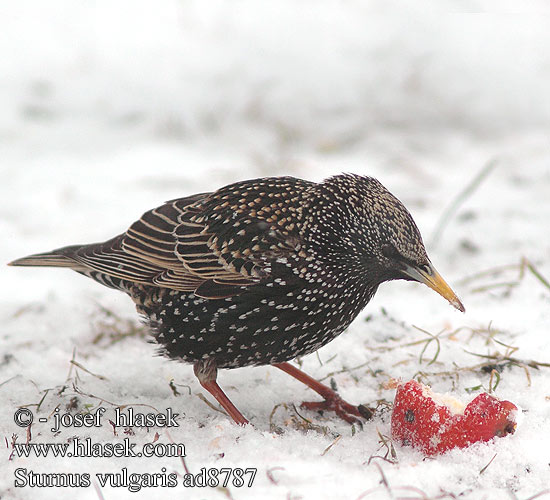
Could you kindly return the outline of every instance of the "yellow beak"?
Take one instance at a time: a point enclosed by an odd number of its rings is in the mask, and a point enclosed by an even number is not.
[[[414,280],[425,284],[443,297],[453,306],[461,312],[465,312],[465,309],[462,303],[454,292],[435,269],[430,262],[426,270],[411,266],[407,267],[404,272]]]

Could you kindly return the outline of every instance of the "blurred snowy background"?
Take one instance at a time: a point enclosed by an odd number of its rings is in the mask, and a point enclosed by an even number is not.
[[[409,207],[424,236],[433,262],[462,298],[468,313],[456,314],[436,295],[414,284],[392,283],[382,288],[364,315],[348,332],[318,353],[304,360],[304,367],[317,377],[372,360],[374,371],[341,372],[336,381],[347,399],[354,402],[393,398],[384,384],[391,377],[409,378],[425,367],[417,345],[402,353],[376,351],[388,342],[426,339],[411,324],[435,333],[460,328],[484,330],[476,339],[446,337],[435,365],[442,371],[479,362],[463,349],[494,355],[492,324],[500,341],[519,346],[518,357],[550,363],[549,289],[520,262],[526,257],[546,280],[550,275],[550,7],[547,1],[450,1],[431,2],[343,1],[122,1],[1,1],[0,14],[0,262],[69,244],[104,240],[125,230],[142,212],[169,199],[216,188],[239,179],[270,175],[292,175],[317,180],[343,171],[375,176]],[[319,498],[331,492],[333,498],[357,498],[372,487],[372,497],[388,498],[388,489],[379,489],[380,471],[367,461],[379,448],[377,429],[387,435],[388,423],[381,416],[352,437],[346,425],[329,419],[323,422],[345,437],[327,455],[319,456],[334,439],[311,432],[304,434],[291,428],[279,439],[269,432],[270,411],[278,402],[297,403],[310,395],[270,368],[236,370],[219,375],[233,400],[258,429],[237,429],[196,397],[175,398],[167,383],[172,379],[201,393],[189,368],[152,357],[153,347],[134,337],[106,347],[96,343],[102,307],[123,318],[135,318],[129,299],[67,271],[0,268],[0,340],[3,358],[0,362],[1,436],[11,440],[14,408],[41,400],[45,390],[63,384],[75,346],[88,370],[108,376],[108,384],[82,372],[80,382],[89,392],[119,403],[139,402],[163,408],[171,404],[187,416],[174,440],[187,442],[193,468],[215,464],[221,451],[227,455],[226,466],[251,457],[246,464],[259,467],[258,482],[254,489],[233,491],[234,498]],[[523,368],[516,367],[504,375],[496,395],[521,403],[531,417],[514,437],[472,452],[456,452],[435,462],[424,462],[412,451],[399,449],[399,465],[381,464],[391,487],[415,487],[433,496],[449,492],[469,498],[500,498],[508,490],[522,499],[548,488],[550,407],[547,368],[531,371],[528,385]],[[13,488],[12,468],[23,466],[56,471],[72,463],[4,459],[0,463],[8,472],[0,481],[0,495],[27,499],[33,491]],[[488,372],[469,372],[462,379],[427,378],[439,390],[468,400],[467,388],[488,383]],[[129,466],[127,462],[113,459],[79,465],[83,471]],[[445,212],[481,171],[486,176],[464,196],[442,226]],[[112,439],[109,428],[91,435],[98,442]],[[270,467],[281,467],[276,484],[265,475]],[[160,469],[160,461],[139,463],[146,472]],[[123,498],[126,490],[105,491],[105,498]],[[60,402],[45,398],[45,416]],[[182,468],[174,459],[162,463],[174,471]],[[478,474],[496,452],[498,457],[483,475]],[[97,499],[94,488],[79,493]],[[59,490],[39,491],[58,499]],[[54,440],[44,427],[42,441]]]

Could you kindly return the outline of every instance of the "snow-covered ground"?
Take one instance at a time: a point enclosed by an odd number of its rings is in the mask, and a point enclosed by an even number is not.
[[[315,180],[343,171],[375,176],[409,207],[424,236],[432,261],[461,297],[467,312],[461,315],[426,287],[401,281],[384,284],[362,315],[335,341],[301,361],[303,369],[318,379],[334,380],[345,400],[381,406],[361,431],[330,416],[298,409],[298,403],[317,396],[277,369],[265,367],[220,372],[219,383],[254,426],[241,428],[206,403],[190,367],[153,356],[129,299],[67,270],[0,268],[0,446],[0,498],[48,498],[256,498],[527,498],[550,493],[550,288],[543,282],[550,279],[550,17],[547,2],[444,1],[415,3],[426,10],[422,15],[394,1],[269,2],[133,1],[104,2],[28,0],[0,3],[0,262],[69,244],[104,240],[125,230],[141,213],[167,200],[251,177],[288,174]],[[415,378],[466,401],[485,389],[522,407],[523,420],[513,436],[428,459],[412,449],[395,445],[397,457],[386,456],[392,380]],[[13,455],[12,442],[63,443],[74,437],[96,443],[184,443],[186,465],[193,474],[204,468],[258,468],[252,487],[183,488],[184,466],[180,458],[23,458]],[[174,410],[179,427],[113,432],[114,408],[129,404],[138,412]],[[92,485],[78,489],[15,487],[16,469],[45,473],[89,473]],[[123,471],[178,476],[178,487],[100,488],[96,474]],[[107,408],[100,427],[51,430],[55,413],[93,411],[100,406]],[[19,406],[31,409],[35,418],[31,431],[15,425],[14,415]],[[479,173],[485,174],[478,185],[468,188]]]

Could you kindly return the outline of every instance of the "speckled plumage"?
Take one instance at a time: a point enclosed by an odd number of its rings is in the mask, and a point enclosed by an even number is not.
[[[214,359],[217,367],[226,368],[277,363],[315,351],[341,333],[370,300],[380,282],[395,277],[380,261],[384,256],[367,255],[366,249],[394,241],[415,258],[426,258],[418,231],[405,208],[375,180],[349,176],[341,176],[319,185],[291,178],[262,179],[235,184],[203,197],[185,208],[176,232],[180,240],[203,237],[202,248],[185,242],[175,245],[176,256],[186,263],[194,258],[192,272],[206,278],[192,292],[163,288],[155,290],[141,285],[130,287],[130,292],[141,312],[150,320],[157,340],[167,356],[192,362],[202,359]],[[381,225],[372,219],[386,214],[392,222]],[[163,207],[182,207],[188,202],[179,200]]]
[[[124,233],[102,244],[67,247],[15,261],[14,265],[46,265],[69,267],[106,285],[128,293],[150,326],[155,339],[166,356],[212,369],[281,363],[295,357],[313,352],[339,335],[366,305],[382,282],[394,279],[414,279],[405,270],[411,266],[429,274],[432,269],[416,225],[406,208],[375,179],[353,175],[339,175],[318,183],[287,177],[264,178],[239,182],[212,192],[174,200],[146,213]]]

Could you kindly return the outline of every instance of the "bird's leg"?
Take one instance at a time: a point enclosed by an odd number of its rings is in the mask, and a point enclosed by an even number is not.
[[[215,363],[210,360],[196,362],[193,367],[194,368],[194,372],[200,383],[219,403],[225,410],[230,417],[239,425],[247,425],[249,422],[234,405],[216,382],[217,374],[217,369]]]
[[[363,423],[356,417],[370,418],[369,409],[365,407],[352,405],[343,400],[334,390],[311,377],[299,369],[287,362],[273,364],[273,365],[300,381],[322,396],[325,400],[320,402],[303,402],[301,406],[308,409],[317,410],[330,410],[335,412],[337,416],[349,423]]]

